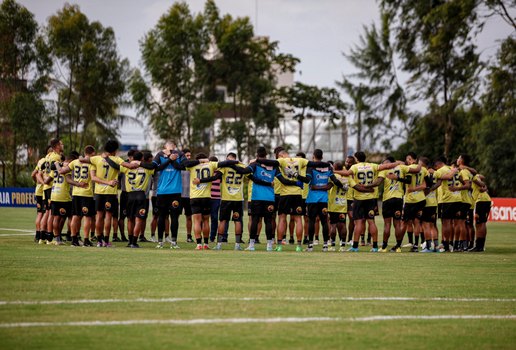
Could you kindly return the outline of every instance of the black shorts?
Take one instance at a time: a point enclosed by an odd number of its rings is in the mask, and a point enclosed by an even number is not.
[[[52,215],[55,216],[66,217],[70,216],[71,212],[71,202],[57,202],[55,201],[51,203],[51,205]]]
[[[445,220],[447,219],[454,220],[452,219],[457,219],[459,216],[462,203],[460,202],[454,202],[450,203],[442,203],[442,207],[441,218]]]
[[[145,192],[141,191],[137,191],[135,192],[129,192],[127,200],[127,217],[132,219],[133,218],[146,219],[148,215],[149,205],[149,201],[146,197]]]
[[[422,222],[427,222],[436,224],[437,216],[437,208],[436,206],[433,206],[429,207],[425,207],[422,214],[421,219]]]
[[[93,197],[73,196],[72,199],[72,216],[89,217],[94,217],[96,213],[95,210],[95,203]]]
[[[415,203],[405,203],[403,210],[403,221],[410,221],[416,219],[421,219],[422,215],[423,215],[423,211],[426,205],[426,200],[422,200],[422,201]]]
[[[314,218],[318,217],[322,220],[326,217],[328,212],[327,207],[327,202],[320,202],[316,203],[308,203],[307,206],[307,214],[309,218]]]
[[[230,217],[232,221],[242,221],[243,211],[243,201],[226,201],[222,200],[220,206],[219,217],[219,221],[230,221]]]
[[[207,216],[211,215],[211,198],[193,198],[195,199],[190,199],[190,203],[192,212],[192,214],[202,214],[203,216]]]
[[[329,218],[330,224],[346,223],[346,216],[347,214],[345,213],[329,212]]]
[[[466,223],[466,225],[471,226],[475,225],[474,224],[474,209],[469,208],[467,212]]]
[[[274,216],[276,208],[275,207],[275,203],[271,201],[267,201],[255,200],[250,203],[252,212],[252,217],[260,217],[269,218]]]
[[[443,203],[439,203],[437,207],[437,216],[440,220],[442,217],[442,209]]]
[[[181,199],[181,193],[175,194],[169,194],[157,195],[157,204],[159,215],[163,215],[166,216],[170,214],[179,216],[182,212]]]
[[[121,219],[125,219],[128,215],[127,209],[128,201],[128,192],[126,191],[122,191],[120,195],[119,204],[119,216],[117,216]]]
[[[387,218],[393,218],[397,220],[400,220],[402,216],[403,206],[403,199],[401,198],[392,198],[383,202],[382,209],[382,215],[384,219]]]
[[[46,211],[47,203],[46,205],[46,200],[43,199],[43,196],[36,196],[36,205],[37,213],[45,213]]]
[[[51,193],[51,188],[44,190],[44,195],[43,195],[45,207],[46,210],[50,211],[51,209],[50,203]]]
[[[185,197],[181,197],[181,201],[180,202],[184,212],[185,217],[186,216],[190,216],[192,215],[192,211],[191,207],[190,198]]]
[[[117,195],[111,194],[107,195],[101,194],[96,194],[94,198],[95,198],[95,210],[98,212],[107,212],[112,213],[113,217],[117,217],[118,215],[118,199]]]
[[[460,203],[460,207],[459,211],[457,215],[457,219],[460,220],[466,220],[468,212],[471,206],[469,203]]]
[[[365,200],[353,200],[353,219],[356,220],[370,219],[374,219],[376,213],[378,209],[378,203],[376,198]]]
[[[304,205],[303,200],[301,195],[286,195],[279,197],[278,206],[278,214],[297,215],[305,215],[306,209]]]
[[[247,203],[247,212],[248,216],[252,216],[252,207],[251,203],[253,202],[249,201]]]
[[[158,197],[155,196],[151,197],[152,211],[153,216],[157,216],[159,213],[159,209],[157,203],[157,198]]]
[[[487,201],[482,201],[484,202],[478,202],[476,203],[475,212],[475,218],[476,224],[480,224],[485,223],[489,220],[488,219],[491,207],[491,202]]]

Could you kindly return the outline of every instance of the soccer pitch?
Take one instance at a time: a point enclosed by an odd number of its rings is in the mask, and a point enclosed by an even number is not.
[[[190,349],[247,349],[424,348],[454,349],[459,348],[514,348],[516,343],[516,224],[488,223],[487,252],[481,253],[415,254],[371,253],[364,247],[357,253],[321,252],[321,246],[316,246],[313,253],[296,253],[293,246],[287,246],[283,252],[265,252],[265,244],[257,245],[257,252],[235,252],[231,243],[224,246],[224,251],[193,251],[194,245],[185,243],[184,221],[180,226],[180,250],[156,250],[153,243],[142,243],[142,249],[127,249],[124,243],[114,243],[115,248],[106,248],[36,245],[26,231],[33,231],[35,209],[0,208],[0,349],[162,349],[167,348]],[[377,223],[382,233],[381,218],[377,218]]]

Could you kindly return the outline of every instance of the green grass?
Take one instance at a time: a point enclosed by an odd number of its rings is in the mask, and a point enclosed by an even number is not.
[[[314,253],[295,253],[291,245],[282,253],[267,253],[263,244],[253,253],[232,251],[232,244],[226,245],[224,251],[196,252],[193,244],[180,243],[182,250],[156,250],[151,242],[144,244],[142,249],[126,249],[120,242],[115,249],[61,247],[34,245],[32,237],[3,230],[9,228],[32,230],[35,210],[0,208],[0,301],[27,301],[79,299],[196,298],[228,298],[224,300],[146,303],[130,302],[44,305],[26,305],[0,304],[0,323],[143,320],[299,317],[334,317],[345,318],[381,315],[516,315],[516,301],[392,301],[306,300],[301,298],[379,297],[452,298],[516,298],[516,224],[488,224],[487,252],[480,254],[370,254],[363,247],[360,253],[322,253],[319,246]],[[278,323],[181,325],[67,326],[20,328],[0,328],[0,349],[155,349],[170,348],[279,349],[393,348],[402,349],[427,348],[453,349],[460,348],[513,348],[516,341],[516,320],[447,320],[406,320],[363,322],[335,321],[304,323]],[[242,297],[265,298],[261,300],[243,301]],[[186,240],[182,222],[180,240]]]

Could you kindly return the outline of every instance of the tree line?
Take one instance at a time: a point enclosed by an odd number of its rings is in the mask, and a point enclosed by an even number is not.
[[[127,119],[146,120],[159,138],[173,138],[195,150],[209,150],[214,143],[233,142],[240,158],[249,157],[260,143],[269,146],[285,143],[285,136],[280,131],[280,121],[290,114],[298,123],[298,143],[286,146],[304,151],[308,144],[303,138],[303,124],[309,118],[320,118],[329,121],[328,125],[356,136],[355,149],[383,154],[390,153],[400,157],[409,150],[430,156],[445,155],[451,159],[461,153],[474,155],[476,167],[490,179],[490,186],[496,195],[516,196],[516,178],[509,175],[516,166],[516,148],[511,141],[516,127],[514,96],[516,62],[515,23],[512,14],[516,8],[516,1],[488,0],[379,0],[380,21],[364,27],[356,45],[343,56],[355,69],[336,81],[335,87],[320,87],[296,82],[290,87],[278,87],[277,74],[295,71],[299,59],[290,54],[280,52],[278,42],[266,37],[257,37],[249,18],[221,14],[214,0],[206,1],[203,11],[194,14],[185,2],[176,2],[140,40],[142,67],[134,68],[119,54],[113,29],[88,19],[78,6],[66,4],[41,26],[36,22],[32,13],[14,0],[4,0],[0,7],[0,159],[3,171],[3,182],[12,185],[24,183],[24,162],[19,160],[20,154],[29,154],[26,164],[35,162],[33,154],[41,154],[50,137],[61,137],[67,150],[83,148],[87,143],[99,146],[107,139],[116,137],[119,124]],[[483,61],[475,39],[489,20],[503,21],[513,33],[498,44],[496,57]],[[122,114],[129,107],[136,111],[137,117]],[[345,143],[342,155],[348,153]],[[215,124],[218,129],[210,133]]]

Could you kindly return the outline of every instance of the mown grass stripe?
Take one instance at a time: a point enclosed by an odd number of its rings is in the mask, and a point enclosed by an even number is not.
[[[423,301],[462,302],[516,302],[516,298],[464,298],[442,297],[431,297],[427,298],[415,297],[278,297],[242,297],[238,298],[226,297],[189,297],[187,298],[146,298],[124,299],[93,299],[59,300],[26,300],[0,301],[0,306],[5,305],[51,305],[74,304],[94,304],[117,303],[169,303],[195,301],[267,301],[271,300],[286,301],[417,301],[415,302]]]
[[[258,323],[293,323],[316,322],[371,322],[382,321],[405,320],[491,320],[495,319],[504,320],[512,320],[516,319],[516,315],[397,315],[393,316],[389,315],[377,315],[375,316],[346,318],[336,317],[288,317],[266,318],[230,318],[182,320],[178,319],[158,320],[131,320],[109,321],[101,321],[97,320],[93,321],[59,322],[29,322],[7,323],[0,323],[0,328],[19,328],[42,327],[69,327],[77,326],[81,327],[100,326],[120,326],[143,325],[189,325],[212,324],[235,324]]]

